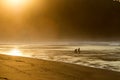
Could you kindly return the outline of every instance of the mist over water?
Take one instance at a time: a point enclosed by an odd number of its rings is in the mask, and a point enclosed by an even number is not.
[[[11,52],[13,52],[12,56],[17,56],[18,53],[18,56],[29,57],[34,58],[47,60],[54,61],[70,63],[74,64],[87,66],[92,67],[106,69],[120,72],[120,43],[118,42],[98,42],[83,42],[81,43],[60,43],[58,44],[54,43],[53,45],[49,44],[49,45],[40,44],[36,44],[18,45],[0,45],[0,54],[4,54],[11,55]],[[74,53],[74,50],[77,48],[81,48],[81,53],[79,54]],[[15,54],[17,55],[14,55]]]

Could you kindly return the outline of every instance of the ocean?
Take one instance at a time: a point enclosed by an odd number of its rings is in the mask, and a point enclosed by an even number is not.
[[[53,61],[63,62],[73,64],[81,65],[91,67],[105,69],[120,72],[120,43],[102,42],[88,42],[84,43],[80,43],[64,44],[65,43],[59,44],[44,44],[16,44],[12,45],[8,44],[4,45],[0,45],[0,54],[2,54],[14,56],[20,56],[34,58],[46,60]],[[74,50],[78,48],[82,49],[80,53],[75,53]]]

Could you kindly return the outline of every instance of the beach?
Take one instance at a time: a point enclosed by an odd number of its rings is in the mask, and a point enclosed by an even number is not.
[[[0,55],[0,80],[120,80],[120,73],[118,72],[111,71],[107,70],[93,68],[87,67],[82,66],[78,65],[71,64],[60,62],[49,61],[37,59],[22,57],[10,56],[4,55]]]

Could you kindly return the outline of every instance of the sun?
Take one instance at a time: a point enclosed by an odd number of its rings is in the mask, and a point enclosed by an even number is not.
[[[27,1],[25,0],[7,0],[5,1],[11,5],[21,5],[25,3]]]
[[[22,9],[30,5],[34,0],[2,0],[2,4],[5,5],[3,6],[9,9],[16,9],[17,10]]]
[[[4,0],[4,4],[5,3],[10,6],[21,6],[29,3],[31,0]]]
[[[15,48],[13,49],[9,52],[8,51],[8,55],[17,56],[22,56],[23,55],[21,51],[19,49]]]

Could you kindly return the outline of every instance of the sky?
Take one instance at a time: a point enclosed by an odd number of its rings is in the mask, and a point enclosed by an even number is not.
[[[32,0],[29,2],[30,0],[29,0],[25,2],[19,2],[22,4],[18,4],[18,2],[12,2],[7,3],[1,1],[0,4],[1,4],[0,9],[0,42],[30,42],[59,41],[87,41],[91,40],[93,41],[100,40],[98,41],[115,40],[120,40],[119,23],[119,12],[117,12],[119,8],[119,4],[118,2],[114,9],[114,5],[116,5],[116,3],[113,5],[113,1],[111,0]],[[19,5],[14,5],[17,4]]]

